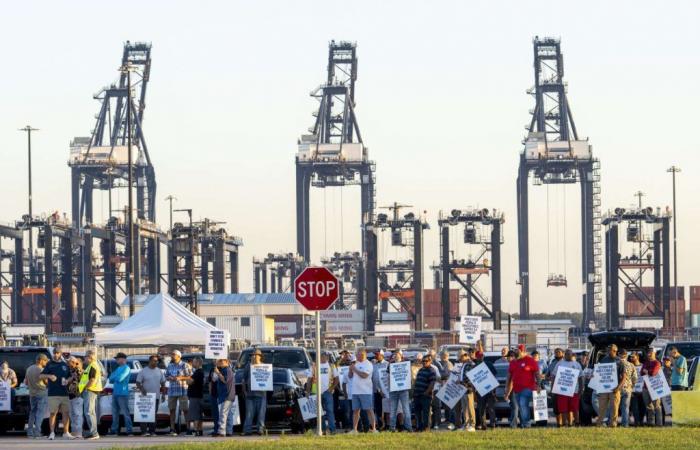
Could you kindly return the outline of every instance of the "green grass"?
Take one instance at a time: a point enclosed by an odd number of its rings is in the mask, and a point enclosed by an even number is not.
[[[329,436],[319,437],[309,434],[301,436],[274,436],[262,439],[254,439],[230,438],[214,442],[196,443],[183,442],[142,448],[167,450],[172,449],[191,450],[268,449],[283,450],[304,448],[318,450],[326,449],[339,450],[345,449],[366,450],[379,448],[383,450],[398,449],[446,449],[459,448],[496,449],[553,449],[566,450],[574,448],[581,449],[603,449],[614,450],[622,448],[651,449],[685,449],[694,448],[700,441],[700,428],[644,428],[612,429],[587,427],[567,429],[539,429],[521,430],[501,429],[494,431],[482,431],[474,433],[458,432],[441,432],[416,434],[400,433],[391,433]]]

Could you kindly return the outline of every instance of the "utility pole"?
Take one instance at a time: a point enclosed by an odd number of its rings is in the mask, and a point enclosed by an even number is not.
[[[32,198],[32,165],[31,142],[31,135],[32,131],[37,131],[39,130],[28,125],[18,130],[19,131],[27,132],[28,167],[28,211],[29,219],[28,228],[29,234],[28,257],[30,278],[30,282],[33,283],[34,281],[33,248],[33,229],[31,223],[33,215]],[[16,255],[20,259],[15,264],[23,264],[22,259],[22,255]]]
[[[129,289],[128,295],[130,300],[129,305],[129,316],[133,316],[135,312],[135,284],[134,286],[135,275],[134,271],[135,267],[135,243],[133,216],[133,169],[132,146],[132,136],[131,79],[130,75],[132,67],[129,63],[121,67],[122,73],[126,73],[127,79],[127,103],[126,107],[127,123],[127,150],[128,158],[127,162],[128,170],[127,184],[128,194],[128,212],[127,216],[129,241],[128,244],[129,268],[127,271],[127,282]]]
[[[666,170],[667,172],[672,174],[672,182],[673,224],[673,262],[674,292],[675,296],[674,303],[676,305],[675,324],[675,328],[678,328],[679,320],[678,295],[677,264],[677,221],[678,219],[676,205],[676,174],[682,171],[680,168],[675,165]]]
[[[178,199],[172,195],[170,195],[165,198],[166,201],[169,201],[169,214],[170,212],[169,219],[169,229],[172,239],[173,219],[173,201]]]

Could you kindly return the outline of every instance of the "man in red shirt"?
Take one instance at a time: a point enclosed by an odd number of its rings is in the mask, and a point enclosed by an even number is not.
[[[525,346],[521,344],[517,349],[518,357],[510,363],[507,377],[505,401],[508,401],[511,393],[514,392],[520,415],[520,426],[526,429],[530,427],[530,406],[533,391],[538,390],[538,386],[537,382],[540,378],[539,365],[525,350]]]
[[[645,382],[642,395],[647,411],[647,425],[654,426],[662,426],[662,416],[661,399],[651,400],[648,390]],[[643,363],[641,371],[642,376],[647,375],[651,377],[655,376],[660,373],[661,367],[661,363],[656,358],[656,351],[652,348],[647,349],[647,360]]]

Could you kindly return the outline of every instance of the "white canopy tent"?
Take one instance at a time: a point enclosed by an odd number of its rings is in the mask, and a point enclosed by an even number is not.
[[[209,331],[218,329],[201,318],[194,314],[168,295],[162,293],[153,296],[138,312],[112,329],[95,335],[95,344],[103,346],[113,345],[122,346],[147,345],[159,346],[166,345],[206,345],[208,339]],[[225,330],[226,340],[229,341],[229,333]]]

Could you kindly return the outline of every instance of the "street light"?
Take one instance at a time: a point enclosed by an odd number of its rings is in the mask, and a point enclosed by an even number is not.
[[[31,144],[31,135],[32,131],[37,131],[39,130],[28,125],[18,130],[19,131],[27,132],[28,167],[28,208],[29,222],[28,226],[29,234],[29,256],[28,260],[29,264],[30,280],[33,284],[34,280],[33,259],[33,231],[31,223],[33,214],[32,205],[32,167]],[[20,257],[19,264],[22,264],[21,259],[21,254]]]
[[[678,295],[677,264],[677,223],[678,219],[676,205],[676,173],[682,172],[680,168],[675,165],[666,170],[667,172],[672,174],[672,178],[673,214],[673,260],[674,290],[675,298],[674,302],[676,306],[675,323],[676,328],[678,327],[679,321]]]

